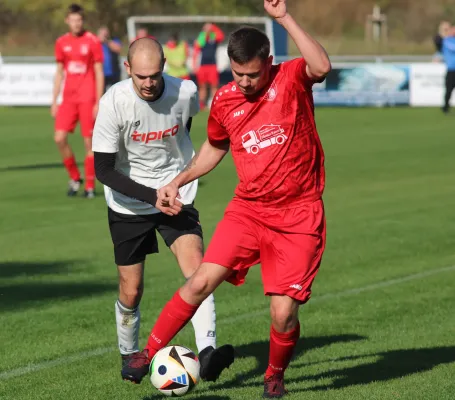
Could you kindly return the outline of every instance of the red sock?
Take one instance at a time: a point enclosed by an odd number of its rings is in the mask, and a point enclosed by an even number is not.
[[[270,335],[270,341],[269,364],[265,374],[266,379],[267,378],[275,374],[283,374],[289,364],[296,344],[300,335],[300,326],[299,322],[294,329],[288,332],[282,333],[277,332],[272,325]]]
[[[94,161],[94,157],[93,155],[91,156],[86,156],[84,165],[85,167],[85,189],[88,190],[93,190],[95,187],[95,174]]]
[[[193,305],[189,304],[182,299],[178,290],[169,302],[165,306],[159,316],[157,321],[152,329],[145,349],[148,350],[148,355],[150,359],[161,349],[165,347],[186,324],[194,315],[199,307],[199,305]]]
[[[80,174],[74,155],[70,157],[63,160],[63,163],[67,171],[70,178],[71,179],[76,181],[80,180]]]

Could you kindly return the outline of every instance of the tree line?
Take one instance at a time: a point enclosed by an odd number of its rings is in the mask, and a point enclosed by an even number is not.
[[[382,10],[388,17],[390,38],[404,41],[417,42],[427,40],[437,31],[438,24],[443,18],[455,23],[455,0],[324,0],[288,0],[288,6],[300,22],[304,24],[310,31],[318,36],[363,38],[366,16],[371,13],[374,4],[380,5]],[[132,15],[241,15],[252,16],[263,15],[263,0],[78,0],[74,0],[86,8],[88,26],[93,29],[102,24],[108,25],[117,35],[122,36],[126,34],[126,19]],[[52,0],[0,0],[0,43],[5,41],[5,37],[24,36],[26,33],[29,40],[50,40],[61,34],[65,29],[63,21],[65,10],[72,1]]]

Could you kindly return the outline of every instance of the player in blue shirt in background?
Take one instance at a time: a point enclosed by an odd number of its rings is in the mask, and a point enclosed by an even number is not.
[[[107,91],[111,86],[120,81],[121,76],[120,67],[120,62],[119,58],[122,47],[121,41],[117,38],[110,38],[110,32],[107,26],[101,26],[98,31],[98,37],[102,44],[104,61],[103,63],[103,67],[105,78],[105,91]]]
[[[446,85],[446,89],[444,101],[444,105],[442,109],[444,113],[448,113],[450,108],[450,99],[453,91],[455,87],[455,27],[451,27],[448,36],[443,39],[442,44],[442,51],[444,62],[447,67],[447,71],[445,83]]]

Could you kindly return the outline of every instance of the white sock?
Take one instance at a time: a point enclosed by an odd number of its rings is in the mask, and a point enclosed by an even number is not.
[[[118,300],[115,305],[115,310],[117,330],[118,342],[119,350],[122,355],[128,355],[139,351],[139,338],[140,316],[139,306],[134,309],[130,309],[124,306]]]
[[[216,348],[216,317],[214,297],[212,293],[201,305],[191,320],[195,332],[196,344],[199,352],[209,346]]]

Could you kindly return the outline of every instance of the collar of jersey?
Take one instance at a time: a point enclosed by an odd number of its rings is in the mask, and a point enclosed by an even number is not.
[[[160,103],[165,96],[169,85],[166,83],[164,74],[163,73],[164,86],[165,84],[164,90],[160,97],[156,100],[152,101],[147,101],[141,98],[135,91],[133,85],[132,78],[128,79],[130,80],[130,84],[129,87],[133,94],[139,101],[149,105],[156,105]]]

